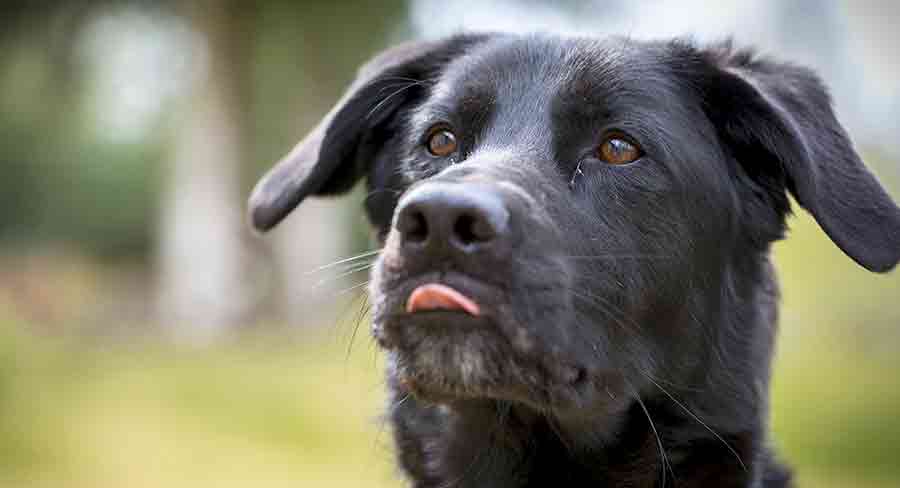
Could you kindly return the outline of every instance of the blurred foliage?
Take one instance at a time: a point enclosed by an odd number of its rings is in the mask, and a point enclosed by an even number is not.
[[[900,482],[900,467],[896,455],[900,432],[900,385],[897,378],[900,373],[900,302],[900,277],[897,273],[874,275],[857,266],[834,245],[807,214],[799,213],[791,222],[791,231],[787,240],[776,245],[776,260],[782,284],[782,303],[771,412],[776,442],[784,456],[797,470],[802,487],[835,486],[897,486]]]
[[[81,36],[97,15],[129,6],[148,16],[183,15],[188,7],[175,2],[83,1],[69,2],[13,2],[3,7],[5,29],[0,38],[5,57],[0,63],[0,140],[9,141],[0,152],[4,178],[0,179],[0,246],[13,244],[22,247],[41,242],[65,242],[103,259],[124,256],[145,259],[151,255],[164,168],[172,130],[178,130],[171,117],[161,119],[147,137],[133,143],[118,143],[99,139],[90,131],[92,122],[87,86],[91,75],[77,53]],[[387,43],[402,27],[403,1],[296,2],[273,0],[264,2],[226,1],[232,17],[243,19],[235,28],[232,45],[240,47],[241,73],[247,71],[246,82],[239,84],[247,116],[249,158],[245,161],[241,186],[247,192],[261,171],[282,155],[324,114],[355,73],[356,67]],[[342,34],[335,36],[333,25],[344,25]]]
[[[276,1],[266,2],[259,12],[257,38],[253,51],[252,92],[250,107],[253,120],[252,138],[255,142],[253,162],[248,167],[244,185],[247,190],[255,183],[257,176],[282,156],[312,128],[340,96],[362,63],[402,34],[404,0],[373,2],[355,0],[343,2],[306,2]],[[335,27],[339,24],[341,33],[336,36]]]
[[[0,245],[23,247],[40,242],[59,242],[73,244],[98,256],[146,255],[150,249],[152,226],[158,198],[157,166],[161,153],[160,139],[156,138],[129,145],[119,145],[99,142],[88,130],[90,116],[85,107],[86,72],[76,60],[75,46],[83,27],[96,7],[107,2],[92,2],[36,2],[28,8],[15,4],[9,5],[9,27],[0,38],[0,48],[4,48],[4,59],[0,66],[0,138],[8,142],[0,153],[0,166],[4,171],[4,178],[0,180]]]

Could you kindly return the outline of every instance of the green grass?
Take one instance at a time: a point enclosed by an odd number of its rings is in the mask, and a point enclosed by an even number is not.
[[[803,486],[873,486],[900,486],[900,466],[897,455],[900,448],[900,392],[897,375],[900,370],[900,360],[850,355],[843,351],[840,344],[812,340],[801,350],[796,350],[790,359],[784,358],[776,371],[772,409],[772,423],[779,450],[795,467]]]
[[[395,486],[389,432],[378,417],[382,394],[374,351],[363,346],[347,360],[343,344],[307,336],[308,342],[252,342],[203,350],[180,350],[150,345],[101,350],[10,335],[11,324],[4,324],[5,350],[14,350],[17,358],[12,362],[4,355],[2,366],[3,421],[0,425],[0,483],[8,486],[89,487],[250,486],[321,486],[326,487]]]

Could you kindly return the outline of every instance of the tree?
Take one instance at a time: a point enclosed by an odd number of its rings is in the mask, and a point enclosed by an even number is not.
[[[184,11],[203,48],[197,62],[196,79],[179,113],[182,123],[174,137],[163,204],[160,234],[160,315],[165,325],[172,327],[177,336],[191,340],[207,341],[244,319],[251,306],[245,273],[247,269],[247,254],[244,247],[240,169],[247,156],[248,112],[249,42],[253,37],[252,11],[241,9],[238,3],[211,0],[191,3]]]

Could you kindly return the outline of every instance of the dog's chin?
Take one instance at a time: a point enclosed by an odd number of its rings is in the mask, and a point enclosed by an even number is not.
[[[587,384],[583,368],[545,354],[525,354],[515,348],[492,320],[484,317],[473,317],[459,312],[436,311],[410,315],[402,319],[403,324],[381,324],[375,327],[391,330],[390,340],[380,342],[388,352],[392,374],[398,386],[423,401],[444,404],[474,400],[500,400],[524,404],[540,410],[562,409],[580,403]]]

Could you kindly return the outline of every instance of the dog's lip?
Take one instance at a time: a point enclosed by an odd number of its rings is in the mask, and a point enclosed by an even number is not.
[[[480,306],[471,298],[457,290],[445,284],[433,282],[418,286],[411,292],[407,300],[405,309],[407,313],[414,313],[437,310],[460,311],[476,317],[481,314]]]

